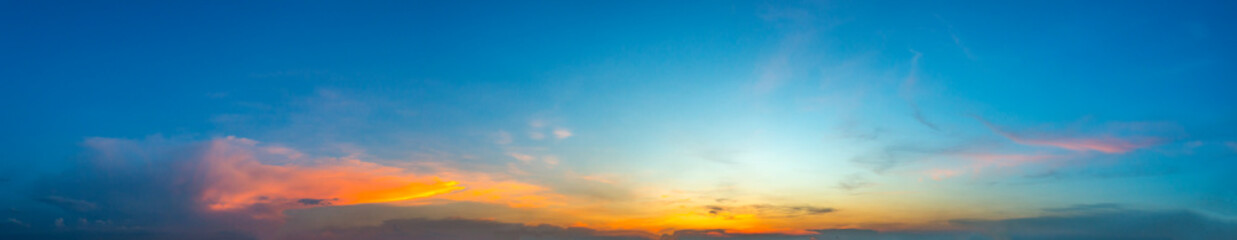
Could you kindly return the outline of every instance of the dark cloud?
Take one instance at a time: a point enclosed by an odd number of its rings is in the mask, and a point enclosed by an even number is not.
[[[332,205],[332,201],[336,200],[338,199],[323,199],[303,198],[305,199],[301,199],[297,200],[297,203],[308,206],[325,206]]]
[[[821,207],[805,206],[782,206],[776,205],[763,204],[759,205],[753,205],[754,208],[763,210],[767,210],[786,215],[812,215],[830,213],[836,211],[834,208]]]
[[[507,219],[518,218],[535,214],[535,210],[526,208],[512,208],[506,205],[470,202],[454,202],[448,203],[414,206],[401,206],[378,204],[341,205],[299,209],[285,211],[284,225],[279,230],[283,232],[303,232],[332,227],[349,227],[372,226],[382,224],[383,221],[401,219],[416,218],[439,219],[456,217],[461,218],[502,218]]]
[[[999,220],[951,220],[952,224],[979,232],[1000,239],[1025,239],[1030,240],[1045,239],[1230,239],[1237,234],[1237,222],[1209,217],[1192,211],[1148,211],[1125,210],[1121,211],[1105,211],[1082,214],[1073,214]]]
[[[86,142],[87,149],[71,168],[60,174],[47,176],[33,183],[31,193],[36,201],[63,209],[66,213],[29,213],[42,215],[30,218],[34,229],[57,230],[53,222],[56,218],[89,220],[91,233],[58,233],[53,239],[99,234],[100,238],[177,239],[169,236],[179,234],[211,234],[216,232],[253,233],[274,229],[278,224],[278,219],[259,219],[252,217],[256,214],[278,215],[281,208],[259,204],[235,211],[224,212],[210,211],[199,201],[207,179],[197,170],[210,143],[187,142],[158,138],[141,141],[106,139],[91,139]],[[92,224],[97,221],[111,224]]]
[[[725,208],[718,206],[708,205],[710,206],[705,206],[706,209],[710,211],[707,212],[711,215],[716,215],[720,213],[725,211]]]
[[[814,215],[830,213],[837,211],[834,208],[810,206],[806,205],[783,205],[761,204],[755,204],[751,205],[730,206],[712,205],[703,206],[709,215],[729,218],[733,217],[733,213],[754,214],[760,215],[766,217],[794,217],[808,215]]]

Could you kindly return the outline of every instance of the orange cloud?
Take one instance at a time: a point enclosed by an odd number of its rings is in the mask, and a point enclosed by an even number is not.
[[[105,178],[113,174],[127,174],[141,182],[154,182],[157,189],[174,189],[164,199],[187,199],[188,212],[207,217],[224,216],[219,221],[225,224],[236,222],[236,217],[267,223],[279,223],[285,220],[284,210],[336,205],[380,203],[397,206],[434,208],[463,202],[484,203],[470,206],[496,206],[488,209],[455,209],[447,211],[449,216],[490,219],[534,224],[585,225],[598,229],[630,232],[669,233],[683,229],[726,229],[718,233],[733,234],[765,233],[804,234],[808,226],[797,216],[830,213],[832,208],[815,208],[804,206],[750,205],[736,206],[713,212],[698,207],[714,203],[712,199],[689,200],[680,204],[666,204],[639,197],[628,200],[602,200],[587,194],[566,195],[544,186],[522,181],[497,173],[462,170],[440,162],[404,162],[397,166],[387,166],[350,157],[336,158],[313,157],[290,148],[265,145],[253,140],[231,137],[190,144],[169,143],[171,150],[146,147],[162,144],[110,139],[92,139],[87,144],[99,151],[98,166],[90,170]],[[571,178],[591,184],[613,184],[613,180],[595,174]],[[150,168],[148,156],[154,156],[164,167]]]
[[[205,153],[195,167],[200,181],[204,181],[204,188],[198,195],[201,202],[208,210],[221,211],[245,209],[260,205],[282,209],[319,206],[393,202],[400,201],[418,204],[418,200],[427,201],[436,200],[469,201],[505,204],[512,207],[533,207],[546,205],[558,195],[545,193],[548,189],[536,185],[508,180],[500,180],[487,174],[461,171],[433,165],[430,173],[417,175],[400,168],[380,165],[349,158],[328,158],[311,161],[299,161],[293,159],[291,164],[277,165],[264,163],[253,140],[229,138],[212,140],[205,149]],[[272,148],[278,154],[288,156],[301,156],[294,151],[284,148]],[[257,218],[279,218],[277,211],[273,214],[254,215]]]

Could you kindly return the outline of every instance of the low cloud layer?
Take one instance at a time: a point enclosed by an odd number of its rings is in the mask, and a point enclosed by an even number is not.
[[[705,239],[1074,239],[1214,239],[1237,235],[1237,222],[1191,211],[1149,211],[1130,209],[1114,204],[1092,204],[1044,209],[1044,216],[1007,219],[956,219],[947,221],[948,231],[882,231],[859,229],[820,229],[782,226],[805,219],[825,219],[849,212],[826,206],[746,202],[722,199],[668,213],[639,206],[624,208],[588,208],[590,201],[573,200],[540,186],[436,165],[418,165],[421,170],[390,167],[348,158],[311,158],[292,149],[267,145],[243,138],[220,138],[196,143],[163,139],[131,140],[97,138],[88,140],[82,162],[67,172],[38,181],[29,199],[56,211],[46,216],[6,218],[0,225],[0,239],[484,239],[645,239],[668,240]]]
[[[1012,239],[1130,239],[1224,239],[1237,235],[1237,222],[1211,217],[1188,211],[1153,211],[1121,210],[1108,205],[1081,205],[1064,210],[1055,210],[1059,214],[1037,217],[991,220],[961,219],[949,221],[950,225],[958,230],[938,231],[894,231],[890,232],[862,229],[818,229],[806,234],[738,233],[721,229],[678,230],[671,233],[654,236],[637,232],[615,231],[600,231],[584,227],[563,227],[544,225],[528,225],[481,220],[451,219],[432,220],[428,219],[402,219],[385,221],[379,226],[336,228],[325,228],[286,236],[292,239],[428,239],[649,239],[662,240],[725,239],[774,240],[817,240],[836,239],[859,240],[911,240],[962,239],[985,240]],[[1098,208],[1110,211],[1089,211]]]
[[[259,235],[272,232],[283,223],[285,210],[327,206],[421,200],[486,202],[511,207],[540,206],[555,195],[536,185],[493,178],[485,174],[428,166],[429,173],[415,173],[405,169],[385,166],[350,158],[309,158],[293,149],[265,145],[249,139],[229,137],[203,141],[181,141],[158,138],[135,140],[92,138],[85,142],[86,151],[79,164],[60,175],[47,177],[37,183],[30,194],[34,201],[61,210],[57,213],[35,219],[12,219],[26,228],[18,232],[36,232],[48,230],[69,236],[75,231],[129,231],[207,234],[223,232]]]

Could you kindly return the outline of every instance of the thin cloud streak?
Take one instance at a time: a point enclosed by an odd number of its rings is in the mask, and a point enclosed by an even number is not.
[[[1159,144],[1162,140],[1152,137],[1134,137],[1122,138],[1110,136],[1054,136],[1036,135],[1013,132],[996,125],[982,118],[976,118],[991,130],[996,133],[1019,144],[1035,146],[1046,146],[1059,148],[1076,151],[1095,151],[1108,154],[1120,154]]]

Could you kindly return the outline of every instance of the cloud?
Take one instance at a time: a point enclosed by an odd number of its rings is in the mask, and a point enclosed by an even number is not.
[[[1102,203],[1098,204],[1082,204],[1074,205],[1069,207],[1057,208],[1047,208],[1043,211],[1049,212],[1066,213],[1089,212],[1100,211],[1117,210],[1121,210],[1123,209],[1120,205],[1111,203]]]
[[[954,177],[960,175],[964,173],[964,171],[953,169],[933,169],[926,171],[926,174],[934,180],[941,180]]]
[[[933,148],[921,147],[913,145],[893,145],[882,147],[868,153],[856,156],[850,159],[851,162],[869,169],[875,173],[883,173],[902,164],[926,157],[957,152],[957,149],[945,148]]]
[[[563,128],[557,128],[552,132],[556,139],[565,139],[569,137],[573,136],[573,131],[572,133],[569,129]]]
[[[545,138],[545,134],[540,132],[530,132],[528,136],[529,136],[530,139],[536,140],[540,140]]]
[[[923,114],[921,109],[914,99],[914,92],[919,80],[919,62],[923,55],[922,53],[914,50],[909,50],[914,54],[910,62],[910,69],[906,78],[901,85],[900,94],[911,108],[912,110],[912,114],[915,120],[931,129],[939,131],[940,129],[936,124],[928,120]]]
[[[837,187],[844,190],[849,191],[853,191],[860,188],[872,185],[872,183],[866,179],[861,175],[856,173],[848,176],[842,180],[838,182]]]
[[[1025,175],[1024,178],[1035,179],[1055,180],[1085,178],[1133,178],[1140,177],[1161,176],[1181,173],[1177,167],[1170,166],[1140,165],[1119,166],[1115,167],[1070,169],[1058,168],[1038,173]]]
[[[96,204],[88,201],[68,198],[57,196],[47,196],[36,199],[37,201],[51,205],[55,206],[68,211],[83,212],[93,210],[96,206]]]
[[[775,92],[793,81],[802,74],[804,63],[814,59],[802,55],[814,46],[818,33],[828,28],[830,26],[819,26],[818,20],[812,11],[806,9],[792,8],[782,8],[773,7],[764,9],[759,16],[768,23],[776,25],[784,29],[774,51],[770,53],[755,66],[756,76],[755,82],[750,86],[756,94],[767,94]]]
[[[1011,140],[1019,144],[1035,146],[1047,146],[1076,151],[1095,151],[1110,154],[1119,154],[1129,152],[1134,150],[1151,146],[1161,143],[1163,140],[1155,137],[1145,136],[1119,137],[1110,135],[1090,136],[1083,136],[1078,134],[1030,133],[1022,133],[1010,131],[981,118],[977,118],[984,124],[994,132]]]
[[[742,151],[713,148],[711,149],[701,149],[691,152],[696,156],[702,159],[713,162],[727,164],[733,164],[738,163],[736,160],[736,156],[742,155]]]
[[[241,233],[224,231],[220,232],[194,233],[152,231],[148,230],[68,230],[64,231],[44,232],[0,232],[0,238],[8,240],[75,240],[79,239],[102,240],[256,240],[259,238]]]
[[[305,199],[300,199],[296,202],[307,206],[325,206],[332,205],[332,202],[339,199],[321,199],[303,198]]]
[[[739,217],[796,217],[806,215],[814,215],[830,213],[837,211],[836,209],[827,207],[818,207],[807,205],[785,205],[763,204],[754,204],[750,205],[731,206],[715,205],[709,205],[703,206],[710,216],[721,217],[732,219]]]
[[[1147,211],[1129,210],[1119,211],[1115,210],[1099,212],[997,220],[951,220],[952,224],[979,232],[996,239],[1169,239],[1225,239],[1237,235],[1237,222],[1209,217],[1192,211]]]
[[[1069,156],[1062,156],[1047,154],[1009,154],[987,153],[958,153],[954,155],[964,160],[969,162],[967,166],[960,168],[936,168],[925,171],[924,173],[934,180],[941,180],[967,174],[979,175],[988,171],[998,170],[1002,168],[1011,168],[1033,163],[1038,163],[1056,160],[1067,159]]]
[[[730,233],[723,230],[683,230],[666,239],[684,240],[689,239],[817,239],[879,240],[890,239],[906,240],[987,239],[1018,239],[1037,240],[1060,239],[1130,239],[1226,239],[1232,236],[1237,236],[1237,221],[1215,218],[1190,211],[1149,211],[1112,209],[1110,204],[1074,206],[1068,211],[1053,215],[1035,217],[991,220],[958,219],[948,221],[952,230],[946,231],[879,231],[863,229],[824,229],[812,230],[813,234],[752,234]],[[1106,211],[1077,211],[1084,210],[1110,209]]]
[[[969,48],[963,44],[961,38],[959,38],[955,30],[954,26],[947,21],[939,15],[935,14],[933,15],[943,24],[947,27],[947,31],[954,44],[963,52],[968,59],[975,60],[977,56],[974,56]]]
[[[913,110],[913,117],[920,123],[934,130],[940,131],[940,128],[936,124],[931,122],[925,118],[918,104],[911,102],[909,103]]]
[[[536,158],[536,157],[530,155],[519,153],[513,152],[507,153],[507,155],[511,157],[524,163],[529,163],[537,159]]]
[[[388,220],[377,226],[345,227],[325,228],[312,231],[290,234],[282,239],[329,240],[340,239],[355,240],[404,239],[431,240],[486,240],[553,239],[610,240],[646,240],[652,237],[645,233],[625,231],[600,231],[588,228],[576,227],[562,227],[550,225],[537,225],[533,226],[516,223],[507,223],[488,220],[478,220],[453,218],[445,219],[436,219],[413,218]]]
[[[494,136],[494,140],[496,144],[502,145],[511,144],[513,141],[511,134],[505,131],[498,131]]]
[[[29,228],[30,226],[29,224],[14,218],[7,218],[4,222],[4,223],[12,226],[16,226],[20,227]]]
[[[75,216],[92,219],[114,220],[118,223],[112,230],[120,231],[121,227],[173,232],[207,233],[225,231],[249,234],[268,233],[282,223],[284,210],[328,206],[374,203],[428,204],[438,201],[471,201],[492,203],[512,207],[544,206],[554,201],[557,195],[540,186],[503,179],[489,174],[459,170],[429,163],[409,163],[413,170],[385,166],[352,158],[307,157],[290,149],[275,151],[255,140],[228,137],[202,141],[176,141],[157,138],[138,140],[91,138],[83,144],[88,148],[81,162],[59,176],[49,176],[33,187],[37,201],[67,210]]]

